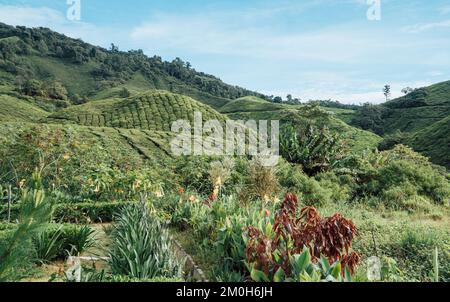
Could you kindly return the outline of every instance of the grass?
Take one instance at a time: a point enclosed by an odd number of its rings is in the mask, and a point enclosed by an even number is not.
[[[7,95],[0,95],[0,122],[35,122],[40,120],[46,117],[48,113],[35,105],[25,100],[17,98]]]

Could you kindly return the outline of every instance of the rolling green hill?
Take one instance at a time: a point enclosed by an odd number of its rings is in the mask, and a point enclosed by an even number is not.
[[[223,113],[251,112],[260,111],[270,111],[281,110],[286,107],[281,104],[272,103],[266,100],[253,96],[248,96],[239,98],[228,103],[222,107],[218,110]]]
[[[57,80],[66,88],[70,99],[77,101],[78,98],[99,99],[114,96],[123,88],[140,92],[151,89],[162,89],[192,97],[217,109],[223,106],[230,100],[249,95],[266,98],[264,95],[239,87],[226,84],[216,77],[197,71],[191,67],[190,63],[177,58],[171,62],[163,61],[159,56],[147,57],[140,49],[126,52],[119,51],[118,46],[112,46],[109,50],[91,45],[77,39],[72,39],[45,28],[38,28],[14,27],[0,23],[0,70],[9,74],[9,85],[20,86],[16,79],[22,79],[33,78],[44,83]]]
[[[429,126],[424,129],[417,132],[406,142],[416,150],[416,151],[420,152],[433,159],[435,163],[448,167],[450,167],[450,115],[445,118]]]
[[[53,114],[48,117],[49,121],[60,123],[69,122],[87,126],[123,128],[134,128],[161,131],[170,131],[172,122],[182,119],[186,120],[193,121],[194,112],[201,112],[204,120],[216,119],[222,121],[226,118],[208,106],[198,102],[192,98],[164,91],[151,91],[124,99],[109,99],[89,102],[83,105],[73,106]]]
[[[450,80],[427,87],[417,89],[410,93],[402,97],[390,101],[380,105],[366,105],[360,108],[355,114],[350,124],[364,129],[373,131],[381,135],[386,136],[397,133],[404,133],[401,142],[407,144],[416,150],[430,157],[434,163],[444,165],[450,168],[449,160],[450,156],[450,147],[448,143],[449,131],[448,133],[450,110]]]

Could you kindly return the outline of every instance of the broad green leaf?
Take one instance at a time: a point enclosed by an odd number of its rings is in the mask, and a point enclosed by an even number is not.
[[[280,267],[277,271],[274,276],[274,282],[282,282],[284,281],[286,276],[284,270]]]
[[[265,274],[265,273],[254,268],[253,268],[251,272],[251,277],[253,281],[258,282],[270,282],[270,281],[266,275]]]

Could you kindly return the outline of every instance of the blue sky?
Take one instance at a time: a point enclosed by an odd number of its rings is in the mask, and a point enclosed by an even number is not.
[[[391,83],[394,96],[401,95],[401,89],[407,86],[419,87],[450,79],[450,0],[381,0],[381,21],[369,21],[367,17],[369,6],[366,0],[216,0],[146,0],[124,1],[102,0],[81,0],[81,21],[67,20],[66,14],[68,7],[67,0],[0,0],[0,21],[11,25],[44,26],[90,43],[107,47],[113,42],[122,50],[141,49],[148,55],[158,54],[168,61],[178,57],[190,62],[198,70],[216,75],[226,82],[269,94],[285,96],[289,93],[304,100],[313,99],[335,99],[345,103],[383,102],[382,86]]]

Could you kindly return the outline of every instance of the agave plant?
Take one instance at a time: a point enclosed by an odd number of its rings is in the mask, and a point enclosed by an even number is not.
[[[71,255],[79,255],[91,247],[95,246],[95,230],[88,226],[82,226],[68,231],[66,234],[66,242],[70,247],[69,251]]]
[[[110,253],[110,259],[109,263],[114,275],[123,275],[140,279],[150,279],[156,277],[181,277],[183,263],[176,256],[171,241],[168,230],[164,228],[151,212],[145,203],[141,202],[140,203],[125,207],[116,218],[116,223],[112,234],[114,245]]]

